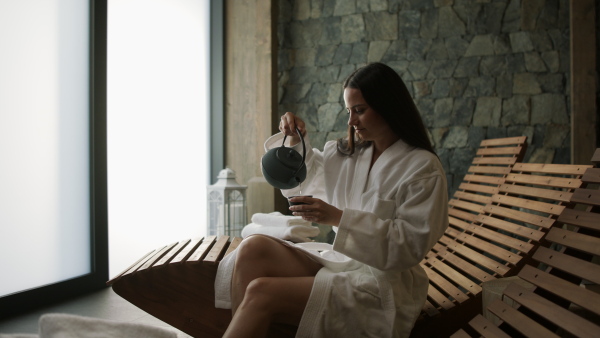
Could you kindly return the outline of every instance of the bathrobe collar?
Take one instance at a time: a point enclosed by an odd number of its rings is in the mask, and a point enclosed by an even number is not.
[[[403,156],[413,148],[402,140],[399,139],[384,151],[380,156],[371,169],[369,168],[372,159],[374,148],[372,145],[359,150],[355,171],[354,180],[355,180],[350,193],[350,198],[348,206],[355,207],[361,204],[361,197],[366,190],[369,181],[371,176],[375,177],[380,174],[387,164],[393,161],[393,159],[399,156]]]

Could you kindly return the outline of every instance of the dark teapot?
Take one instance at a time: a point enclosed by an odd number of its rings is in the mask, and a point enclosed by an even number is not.
[[[279,189],[291,189],[296,187],[306,179],[307,171],[305,164],[306,149],[304,140],[300,131],[297,127],[296,130],[301,139],[303,150],[302,157],[298,152],[291,148],[285,147],[285,142],[287,135],[284,136],[283,143],[281,147],[271,149],[262,157],[261,166],[263,175],[268,183]]]

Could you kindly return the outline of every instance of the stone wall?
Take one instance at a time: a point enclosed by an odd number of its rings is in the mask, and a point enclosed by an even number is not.
[[[328,140],[344,136],[347,126],[341,84],[345,77],[356,68],[369,62],[381,61],[395,69],[405,81],[420,110],[433,142],[447,172],[450,192],[454,191],[464,175],[481,139],[525,135],[530,143],[525,160],[533,162],[570,163],[569,46],[569,0],[328,0],[279,0],[278,43],[278,99],[280,112],[294,111],[307,122],[313,145],[320,147]]]

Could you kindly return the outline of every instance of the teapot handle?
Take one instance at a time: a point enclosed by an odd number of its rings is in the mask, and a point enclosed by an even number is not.
[[[296,130],[301,140],[303,149],[302,160],[300,165],[296,171],[295,170],[294,175],[296,175],[301,169],[305,164],[306,150],[305,142],[301,132],[300,131],[298,127],[296,127]],[[284,135],[283,141],[282,143],[282,147],[284,147],[286,138],[287,138],[287,135]]]

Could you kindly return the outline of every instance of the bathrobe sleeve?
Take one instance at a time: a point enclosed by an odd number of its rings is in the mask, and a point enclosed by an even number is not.
[[[390,200],[377,199],[374,203],[373,212],[345,208],[342,217],[334,244],[334,249],[356,260],[381,270],[399,269],[403,270],[417,265],[442,235],[448,224],[446,182],[441,172],[435,172],[425,175],[420,175],[400,185],[394,201]],[[392,218],[385,219],[378,216],[390,208],[394,209]]]

